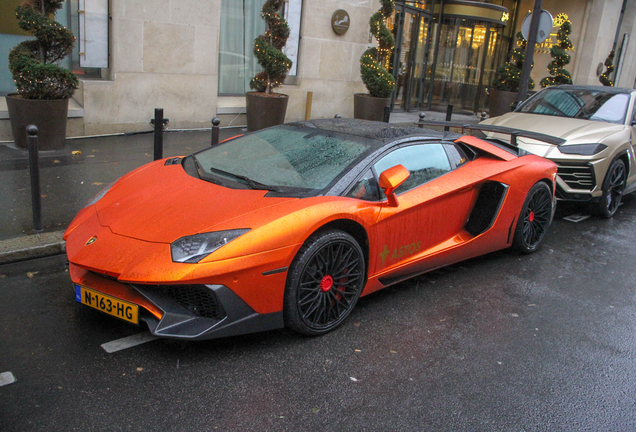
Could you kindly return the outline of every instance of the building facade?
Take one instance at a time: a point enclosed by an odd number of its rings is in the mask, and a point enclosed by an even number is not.
[[[212,117],[219,116],[224,126],[245,125],[245,91],[249,91],[249,81],[258,68],[252,53],[253,40],[266,29],[259,12],[264,0],[69,0],[55,18],[75,32],[78,42],[72,58],[65,60],[65,66],[75,71],[81,82],[70,108],[69,135],[89,135],[146,130],[155,108],[163,108],[172,128],[209,127]],[[534,0],[496,0],[487,2],[462,0],[423,0],[410,2],[396,0],[396,10],[389,23],[397,42],[390,68],[398,84],[391,103],[394,111],[445,110],[447,104],[453,104],[456,112],[480,112],[487,107],[488,89],[497,67],[506,61],[526,13],[533,8]],[[287,81],[279,91],[290,95],[286,121],[305,118],[307,93],[312,92],[311,118],[353,116],[353,94],[367,91],[360,79],[359,58],[371,43],[368,18],[379,8],[379,0],[288,0],[285,5],[285,15],[292,31],[285,53],[295,62]],[[566,14],[572,24],[572,60],[566,68],[572,73],[575,84],[598,84],[599,67],[612,49],[616,50],[614,78],[618,86],[633,88],[636,75],[636,41],[629,41],[636,32],[636,2],[632,0],[543,0],[543,7],[553,15]],[[2,96],[15,90],[7,65],[7,56],[11,47],[28,37],[19,30],[13,11],[22,0],[3,0],[0,10],[0,140],[12,140]],[[556,41],[556,26],[548,39],[536,48],[532,76],[536,84],[548,74],[549,46]]]

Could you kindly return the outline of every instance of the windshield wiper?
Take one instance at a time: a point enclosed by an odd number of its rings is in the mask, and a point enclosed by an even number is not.
[[[244,181],[251,189],[260,190],[265,190],[278,192],[282,192],[282,190],[273,186],[264,184],[249,178],[249,177],[238,174],[233,173],[222,170],[216,168],[210,167],[210,170],[218,173],[224,175],[233,177]]]

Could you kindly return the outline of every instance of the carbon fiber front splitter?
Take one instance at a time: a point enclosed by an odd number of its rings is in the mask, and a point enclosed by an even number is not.
[[[162,310],[164,314],[160,320],[150,314],[141,313],[140,320],[146,323],[151,334],[162,337],[193,340],[212,339],[275,329],[284,327],[283,315],[282,311],[268,314],[260,314],[256,312],[228,288],[222,285],[203,285],[199,286],[210,290],[222,308],[223,312],[218,318],[212,317],[199,316],[197,312],[185,307],[163,292],[153,289],[157,286],[132,285],[133,288]]]

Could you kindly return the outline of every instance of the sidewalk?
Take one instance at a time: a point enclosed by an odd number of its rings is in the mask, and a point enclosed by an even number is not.
[[[40,166],[43,232],[38,234],[33,231],[33,219],[31,207],[31,194],[27,151],[15,148],[12,144],[0,144],[0,211],[0,264],[61,253],[65,251],[62,235],[66,227],[81,208],[104,187],[130,171],[153,160],[154,137],[152,133],[147,134],[108,136],[73,139],[68,139],[64,150],[40,152]],[[196,131],[178,132],[164,132],[164,157],[186,155],[210,146],[211,131]],[[391,113],[391,124],[411,126],[419,120],[419,112],[407,113]],[[242,128],[231,128],[220,130],[220,140],[247,132]],[[452,120],[468,123],[477,123],[479,119],[473,116],[454,115]],[[426,112],[426,120],[443,120],[446,113]]]

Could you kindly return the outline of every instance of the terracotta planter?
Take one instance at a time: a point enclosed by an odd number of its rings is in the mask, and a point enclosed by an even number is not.
[[[503,91],[490,88],[489,93],[489,116],[493,117],[502,115],[511,111],[511,104],[517,101],[518,93],[516,92]]]
[[[383,121],[384,113],[384,107],[391,104],[391,98],[383,98],[373,97],[368,94],[356,93],[358,94],[354,94],[354,119],[360,119],[378,121]]]
[[[46,100],[35,100],[25,99],[15,94],[6,96],[6,99],[14,141],[17,147],[22,148],[27,148],[26,129],[27,126],[33,124],[38,127],[38,144],[39,150],[56,150],[63,149],[65,144],[68,109],[68,99]]]
[[[263,92],[246,92],[246,99],[247,127],[248,131],[255,131],[276,125],[283,124],[285,120],[287,106],[289,97],[285,94],[273,93],[268,94]]]

